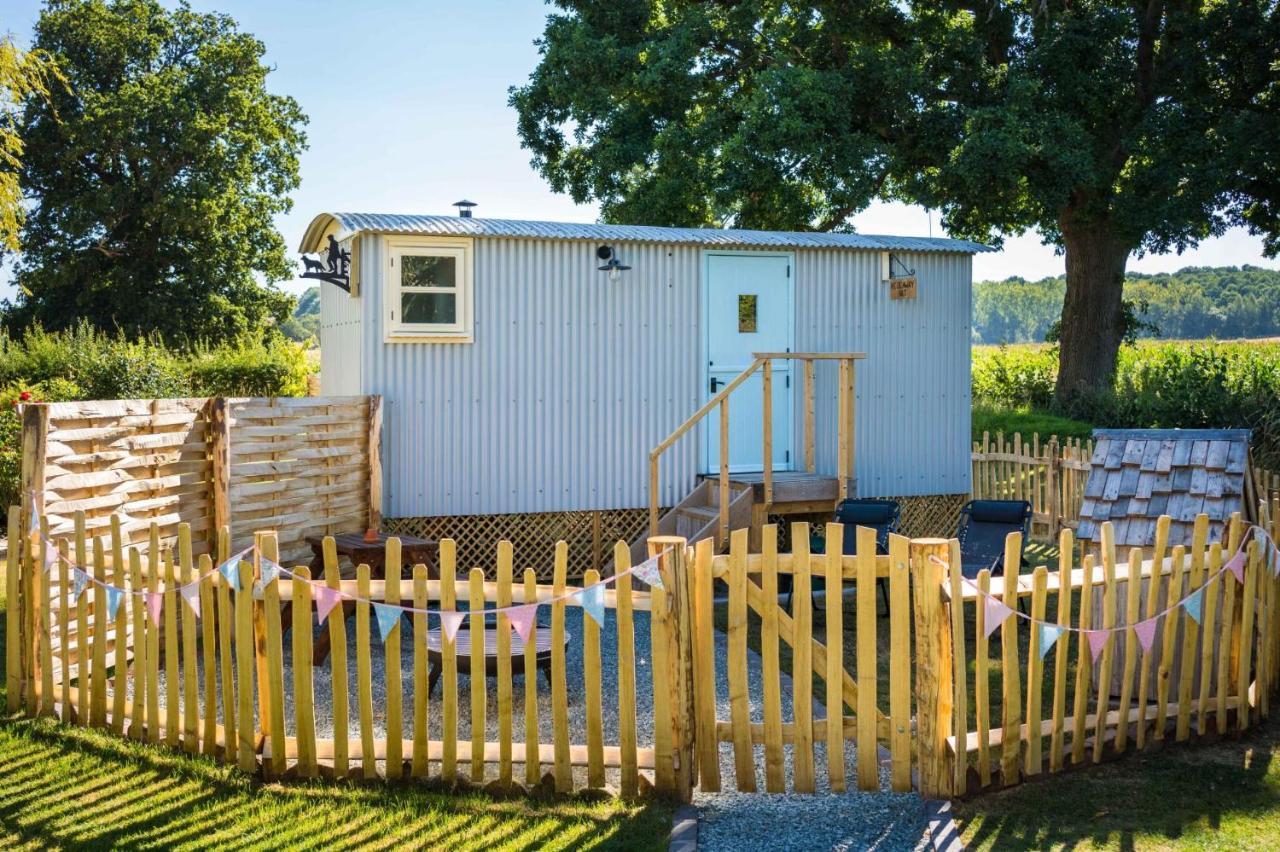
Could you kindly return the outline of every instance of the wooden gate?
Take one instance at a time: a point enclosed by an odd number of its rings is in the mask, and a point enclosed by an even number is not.
[[[863,790],[880,790],[882,754],[887,749],[890,787],[896,791],[910,791],[912,742],[909,568],[911,543],[904,537],[891,536],[887,556],[875,556],[875,530],[859,528],[859,557],[810,553],[808,523],[795,523],[791,529],[792,554],[778,554],[776,525],[764,526],[761,553],[748,552],[748,530],[732,532],[729,555],[714,555],[711,540],[695,546],[693,580],[693,655],[695,734],[700,789],[713,792],[721,789],[722,744],[728,744],[723,757],[739,791],[757,791],[762,779],[766,792],[842,791],[854,783]],[[842,594],[826,594],[827,590],[858,588],[855,623],[846,623]],[[856,783],[845,779],[849,744],[855,747]],[[714,602],[727,596],[727,623],[716,623]],[[823,589],[820,628],[815,632],[815,586]],[[887,582],[888,614],[881,615],[877,583]],[[828,524],[827,541],[843,541],[843,527]],[[782,675],[782,653],[790,653],[792,677]],[[778,597],[790,578],[790,601]],[[855,664],[850,670],[845,661],[851,645]],[[717,627],[728,637],[717,644]]]

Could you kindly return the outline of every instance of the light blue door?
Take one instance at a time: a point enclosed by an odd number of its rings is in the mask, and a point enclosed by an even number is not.
[[[793,322],[791,256],[756,253],[709,253],[705,255],[704,296],[704,327],[707,364],[704,400],[709,399],[751,364],[756,352],[786,352],[791,350]],[[729,396],[729,447],[730,469],[735,472],[758,472],[763,470],[763,380],[759,371]],[[772,394],[772,469],[791,470],[792,382],[790,360],[773,361]],[[710,473],[719,470],[720,436],[719,412],[706,417],[705,470]]]

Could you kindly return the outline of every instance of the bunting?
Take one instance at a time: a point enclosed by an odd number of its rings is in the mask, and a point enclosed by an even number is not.
[[[439,614],[441,619],[444,636],[450,641],[455,640],[461,624],[464,618],[464,613],[453,611],[441,611]]]
[[[1246,560],[1243,545],[1231,558],[1224,567],[1231,572],[1236,578],[1239,583],[1243,584],[1245,580],[1244,576]]]
[[[78,601],[90,581],[90,577],[86,572],[79,568],[73,569],[74,595],[74,600]]]
[[[985,635],[988,639],[1008,617],[1013,614],[1013,610],[998,599],[988,594],[985,598],[984,603]]]
[[[341,594],[339,590],[328,587],[330,586],[317,584],[312,588],[316,607],[317,624],[322,626],[332,610],[341,602]]]
[[[392,630],[398,627],[402,611],[401,607],[375,602],[373,606],[381,638],[384,643]]]
[[[42,549],[43,553],[43,573],[50,574],[57,560],[58,556],[57,550],[52,541],[46,539],[42,539],[43,545]]]
[[[532,631],[536,618],[538,605],[534,603],[512,608],[506,613],[510,627],[520,636],[521,640],[527,642]]]
[[[149,592],[144,592],[145,605],[153,623],[157,628],[161,626],[160,618],[163,599],[160,593],[147,591]]]
[[[107,611],[109,620],[114,621],[117,615],[124,594],[122,590],[112,586],[108,586],[106,591]]]
[[[260,575],[263,586],[269,584],[278,578],[282,570],[282,566],[267,557],[264,556],[260,558]]]
[[[635,577],[653,588],[664,589],[659,566],[659,559],[662,554],[656,554],[633,568],[632,572]]]
[[[230,557],[218,566],[217,570],[224,578],[232,590],[236,591],[240,591],[239,579],[239,566],[242,559],[253,548],[248,548]]]
[[[1201,624],[1202,616],[1203,587],[1197,589],[1186,597],[1183,601],[1182,606],[1190,617],[1195,620],[1197,624]]]
[[[196,618],[200,618],[201,614],[199,591],[199,583],[191,583],[187,585],[179,587],[178,591],[182,599],[190,608]]]
[[[585,613],[591,617],[598,625],[604,625],[604,588],[602,584],[597,584],[585,588],[575,593],[574,597],[580,604]]]
[[[1111,631],[1107,629],[1085,630],[1084,631],[1088,640],[1089,649],[1090,649],[1091,660],[1097,660],[1098,656],[1102,653],[1111,635]]]
[[[1043,624],[1040,628],[1039,655],[1042,660],[1048,652],[1052,649],[1059,639],[1066,631],[1063,627],[1053,624]]]
[[[1149,653],[1153,645],[1157,626],[1157,619],[1154,618],[1142,621],[1134,625],[1134,632],[1144,653]]]

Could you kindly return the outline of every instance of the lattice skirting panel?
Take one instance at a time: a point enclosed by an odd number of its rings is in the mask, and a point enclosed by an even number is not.
[[[890,497],[900,502],[901,510],[899,532],[903,535],[912,538],[943,537],[949,538],[955,535],[961,507],[972,498],[967,494],[953,494],[904,497]]]
[[[603,571],[611,562],[615,543],[620,540],[630,543],[647,527],[647,508],[634,509],[545,513],[394,518],[384,519],[383,527],[386,531],[437,540],[451,538],[456,542],[458,577],[465,577],[472,567],[480,567],[490,579],[494,575],[498,542],[505,539],[512,542],[517,581],[526,568],[533,568],[541,582],[551,582],[554,566],[554,549],[557,541],[564,540],[568,547],[568,576],[579,577],[591,568]]]

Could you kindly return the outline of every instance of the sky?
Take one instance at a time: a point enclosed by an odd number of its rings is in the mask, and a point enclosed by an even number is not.
[[[515,112],[507,105],[508,87],[524,82],[539,60],[535,42],[551,9],[540,0],[375,0],[338,3],[321,0],[192,0],[193,9],[226,13],[266,44],[270,90],[295,97],[310,120],[307,130],[310,148],[301,157],[301,180],[292,211],[276,219],[289,248],[295,251],[307,224],[317,213],[335,211],[453,214],[452,202],[465,198],[477,202],[476,216],[590,222],[599,217],[596,205],[577,205],[567,196],[555,194],[530,166],[528,153],[519,147]],[[1280,269],[1280,260],[1264,259],[1260,240],[1239,228],[1184,254],[1130,258],[1130,271],[1164,272],[1192,265],[1256,265]],[[1002,252],[974,257],[975,281],[1020,275],[1030,280],[1064,273],[1063,259],[1032,234],[1006,239]],[[856,230],[866,233],[943,237],[937,214],[909,205],[876,203],[852,219]],[[10,32],[21,45],[28,41],[41,4],[35,0],[0,0],[0,32]],[[11,296],[7,270],[0,270],[0,295]],[[298,293],[309,283],[299,280],[282,286]]]

